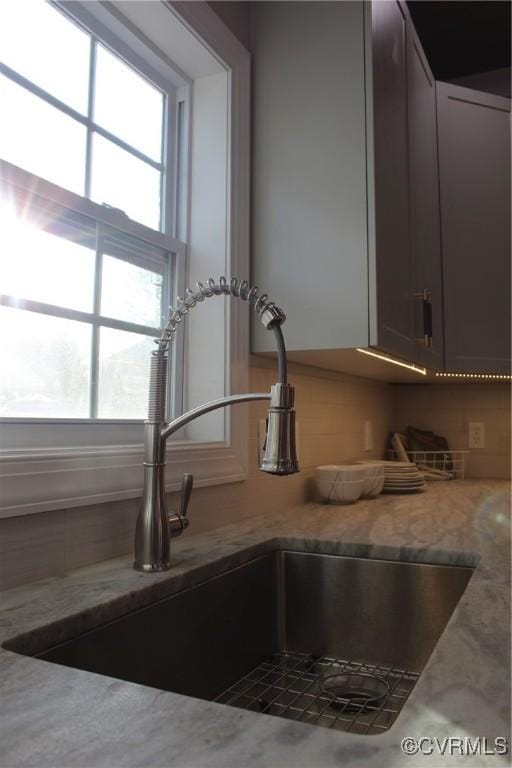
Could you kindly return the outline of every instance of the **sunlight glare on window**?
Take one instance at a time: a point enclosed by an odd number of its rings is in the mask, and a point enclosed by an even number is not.
[[[37,218],[33,215],[32,219],[20,213],[5,193],[0,195],[0,293],[23,299],[27,299],[89,312],[93,309],[94,270],[95,256],[94,250],[47,232],[38,226]],[[45,225],[41,214],[41,227]]]

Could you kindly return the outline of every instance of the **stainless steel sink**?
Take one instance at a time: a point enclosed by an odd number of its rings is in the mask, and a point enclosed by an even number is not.
[[[417,564],[276,550],[193,587],[38,654],[41,659],[191,696],[357,733],[378,733],[390,728],[422,671],[471,576],[471,568]],[[321,688],[327,674],[350,671],[367,673],[386,680],[390,691],[385,699],[372,704],[326,693]]]

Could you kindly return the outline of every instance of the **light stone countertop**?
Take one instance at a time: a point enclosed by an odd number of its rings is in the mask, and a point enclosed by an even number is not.
[[[469,766],[509,766],[510,756],[406,755],[399,748],[403,737],[486,737],[490,749],[496,736],[510,738],[510,485],[503,481],[468,481],[431,483],[425,494],[384,496],[348,506],[305,505],[287,510],[277,510],[199,535],[193,536],[193,505],[191,530],[173,545],[173,569],[166,574],[147,575],[132,571],[130,557],[119,558],[84,568],[62,578],[51,578],[0,594],[0,639],[3,644],[21,635],[23,647],[28,653],[41,643],[41,626],[49,646],[194,584],[277,546],[304,550],[378,558],[476,566],[475,573],[405,707],[390,730],[378,736],[358,736],[216,704],[49,663],[1,649],[0,654],[0,768],[157,768],[168,766],[175,768],[326,768],[348,766],[371,768]]]

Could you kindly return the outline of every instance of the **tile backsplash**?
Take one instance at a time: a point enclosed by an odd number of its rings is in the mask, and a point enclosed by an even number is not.
[[[248,478],[245,482],[195,489],[190,504],[191,531],[200,532],[262,512],[302,503],[315,497],[314,474],[316,465],[383,456],[389,431],[404,429],[409,424],[445,435],[452,449],[466,449],[468,422],[476,421],[485,423],[485,449],[470,451],[466,477],[510,478],[510,388],[506,385],[394,385],[292,364],[290,368],[290,382],[295,386],[301,474],[280,479],[258,471],[258,426],[266,415],[266,402],[250,404],[250,462]],[[138,501],[134,499],[0,520],[0,590],[49,576],[58,576],[76,568],[132,552]],[[265,391],[275,380],[275,369],[272,360],[253,358],[250,373],[250,391]],[[363,438],[365,420],[372,423],[373,449],[365,452]],[[169,508],[177,508],[177,498],[171,493]]]
[[[400,385],[395,387],[395,399],[396,403],[394,429],[404,431],[408,425],[433,431],[445,437],[451,450],[468,450],[468,429],[471,422],[483,422],[485,431],[485,446],[480,449],[472,449],[466,457],[466,478],[496,478],[509,479],[511,475],[511,390],[509,384],[484,383],[477,385],[468,384]]]
[[[267,405],[264,401],[250,404],[250,437],[249,475],[246,482],[194,489],[189,509],[191,531],[199,532],[266,511],[300,503],[314,494],[314,469],[317,464],[340,462],[353,458],[381,456],[384,450],[388,430],[393,418],[393,388],[388,385],[354,377],[305,367],[291,365],[289,379],[295,387],[301,473],[290,477],[276,477],[260,472],[258,468],[258,423],[266,417]],[[75,568],[132,552],[138,500],[123,501],[0,520],[0,590],[47,576],[59,575]],[[253,358],[250,374],[250,391],[266,391],[276,379],[275,366],[271,360]],[[373,425],[373,451],[363,451],[363,425],[365,420],[371,420]],[[171,509],[177,508],[178,500],[172,493],[168,504]]]

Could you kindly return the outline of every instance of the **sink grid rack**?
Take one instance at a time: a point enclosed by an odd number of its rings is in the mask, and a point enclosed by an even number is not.
[[[327,657],[319,657],[293,652],[275,653],[271,658],[262,662],[217,697],[215,702],[341,731],[367,735],[381,733],[390,728],[400,712],[419,677],[417,673],[390,667]],[[389,692],[383,700],[374,704],[333,697],[320,690],[320,682],[324,674],[335,673],[360,672],[381,677],[388,682]]]

